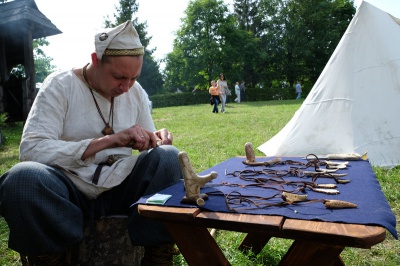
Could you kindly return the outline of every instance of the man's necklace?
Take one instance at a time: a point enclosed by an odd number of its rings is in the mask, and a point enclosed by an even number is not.
[[[113,127],[112,129],[113,121],[113,113],[114,101],[114,97],[111,98],[111,102],[109,116],[108,122],[106,122],[98,104],[95,98],[93,91],[94,90],[90,85],[87,79],[86,73],[86,69],[89,64],[86,64],[83,68],[81,73],[85,84],[89,88],[91,93],[97,109],[99,114],[105,125],[104,129],[100,132],[104,135],[109,135],[114,134]],[[111,127],[110,124],[110,120],[111,122]]]

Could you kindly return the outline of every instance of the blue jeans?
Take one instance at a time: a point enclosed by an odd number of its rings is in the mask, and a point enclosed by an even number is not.
[[[219,98],[219,96],[213,96],[214,102],[213,112],[218,113]]]
[[[240,101],[243,102],[245,101],[245,90],[241,89],[240,92],[240,98],[241,96]]]
[[[300,99],[301,97],[301,92],[297,92],[297,95],[296,100]]]

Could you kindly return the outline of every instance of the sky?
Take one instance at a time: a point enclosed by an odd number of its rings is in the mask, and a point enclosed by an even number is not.
[[[104,18],[108,16],[111,21],[115,21],[113,15],[116,11],[115,7],[120,2],[117,0],[70,0],[66,1],[46,0],[35,0],[39,10],[63,33],[46,38],[51,45],[43,48],[47,56],[53,58],[52,64],[58,69],[69,69],[73,67],[82,67],[91,60],[90,56],[94,49],[94,36],[103,25]],[[149,48],[157,48],[155,53],[153,54],[157,60],[161,59],[173,49],[173,41],[175,37],[174,33],[180,28],[181,20],[184,16],[184,12],[190,0],[137,0],[139,7],[137,14],[140,22],[147,21],[147,30],[148,36],[152,36]],[[391,14],[396,17],[400,18],[400,0],[366,0],[371,4]],[[355,0],[355,6],[358,7],[362,0]],[[233,4],[233,0],[224,0],[229,5]]]
[[[44,0],[35,0],[39,10],[63,33],[46,38],[51,44],[47,47],[42,47],[48,57],[53,58],[52,64],[59,69],[65,69],[83,66],[91,60],[90,56],[94,49],[94,36],[103,25],[104,18],[108,16],[111,21],[115,21],[113,15],[116,11],[115,6],[119,4],[119,0],[70,0],[66,1]],[[174,34],[180,27],[181,20],[184,16],[184,12],[190,0],[136,0],[139,5],[139,10],[136,14],[141,22],[147,21],[147,30],[148,36],[152,36],[149,48],[157,48],[154,55],[156,59],[162,59],[167,54],[172,51],[173,46]],[[229,4],[234,0],[223,0]]]

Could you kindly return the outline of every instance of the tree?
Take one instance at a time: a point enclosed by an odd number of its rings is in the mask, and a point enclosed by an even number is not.
[[[292,0],[289,4],[289,19],[292,25],[290,35],[291,33],[292,40],[296,39],[293,50],[295,58],[300,66],[304,71],[300,74],[307,76],[314,83],[318,78],[345,31],[355,12],[352,1],[346,0]]]
[[[138,33],[140,39],[142,44],[145,48],[145,52],[141,74],[138,81],[146,91],[149,95],[153,95],[162,90],[163,84],[163,79],[160,71],[160,67],[158,62],[154,59],[153,54],[155,49],[151,50],[147,48],[151,40],[151,37],[148,37],[146,32],[147,26],[147,22],[139,23],[138,18],[132,19],[133,15],[137,12],[139,8],[139,4],[134,0],[119,0],[119,7],[115,6],[117,12],[114,16],[115,21],[113,22],[107,18],[105,19],[104,24],[106,28],[114,27],[127,21],[130,20]]]
[[[264,54],[265,48],[261,46],[261,42],[260,41],[265,31],[265,26],[263,23],[265,15],[260,9],[262,2],[259,0],[234,0],[234,14],[238,24],[238,28],[241,32],[235,42],[239,46],[236,48],[241,48],[241,52],[239,56],[242,62],[242,69],[241,67],[242,76],[248,86],[253,87],[260,83],[262,73],[264,72],[266,55]]]
[[[48,46],[49,44],[48,40],[45,38],[41,38],[39,39],[33,40],[34,55],[35,73],[35,81],[38,82],[43,82],[46,77],[55,70],[55,66],[51,64],[52,58],[45,55],[44,51],[40,48],[43,46]]]
[[[164,72],[165,78],[164,89],[168,92],[172,92],[179,88],[183,88],[190,87],[184,77],[184,71],[186,68],[186,61],[185,56],[182,49],[178,48],[179,44],[177,38],[174,41],[174,46],[173,51],[166,56],[165,60],[166,64]]]
[[[300,79],[308,81],[312,83],[316,81],[337,45],[341,37],[345,31],[355,11],[351,0],[262,0],[259,7],[260,13],[265,14],[262,23],[264,31],[260,38],[261,45],[260,50],[264,50],[266,67],[263,72],[264,83],[272,82],[275,78],[281,81],[288,81],[292,87],[296,79]]]
[[[43,46],[48,46],[49,44],[46,38],[41,38],[33,40],[33,51],[35,70],[35,82],[43,82],[45,78],[55,70],[55,66],[51,64],[52,58],[45,55],[44,51],[40,48]],[[19,77],[26,78],[25,67],[21,64],[17,64],[11,71],[11,75],[14,75],[15,77]]]
[[[347,27],[355,12],[352,0],[235,0],[234,13],[230,15],[225,5],[221,1],[213,0],[195,0],[190,2],[185,12],[186,15],[174,41],[173,51],[166,56],[165,81],[166,86],[171,92],[177,89],[208,88],[210,80],[216,78],[220,71],[224,73],[232,85],[234,81],[245,80],[248,87],[270,88],[274,84],[280,84],[285,81],[292,85],[298,79],[312,83],[316,81],[330,57]]]
[[[287,26],[289,24],[286,5],[288,1],[282,0],[272,0],[268,1],[261,1],[258,8],[263,17],[261,21],[262,33],[259,33],[259,50],[262,55],[263,61],[263,66],[260,70],[260,78],[259,83],[266,85],[270,84],[273,80],[286,80],[286,74],[289,66],[285,65],[286,59],[285,39]]]
[[[239,28],[247,31],[251,31],[256,36],[260,36],[263,30],[262,25],[263,14],[259,12],[260,0],[234,0],[234,10],[239,26]]]
[[[226,5],[220,0],[196,0],[190,1],[185,13],[186,17],[182,18],[182,26],[177,32],[177,36],[174,41],[173,52],[167,55],[165,71],[166,77],[166,86],[169,91],[173,91],[177,88],[183,88],[185,90],[192,90],[194,87],[199,88],[208,89],[210,85],[210,81],[217,78],[222,71],[229,78],[229,74],[238,65],[237,55],[239,54],[232,45],[235,37],[238,33],[234,17],[229,13]]]

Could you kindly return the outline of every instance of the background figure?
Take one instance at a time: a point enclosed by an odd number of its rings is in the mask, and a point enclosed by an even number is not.
[[[245,82],[243,79],[242,81],[239,87],[240,87],[240,101],[243,102],[245,101],[245,88],[246,90],[245,86]]]
[[[237,97],[236,98],[234,101],[240,103],[240,97],[241,99],[240,95],[240,91],[239,82],[237,81],[235,85],[235,93]]]
[[[232,94],[230,88],[229,90],[229,86],[227,86],[226,91],[226,103],[225,104],[227,105],[229,101],[229,96],[233,95]]]
[[[300,81],[297,81],[297,85],[296,83],[295,87],[297,95],[296,100],[300,99],[301,97],[302,89]]]
[[[226,100],[228,89],[227,81],[226,80],[224,74],[221,73],[217,82],[217,84],[219,88],[220,92],[221,106],[221,112],[224,113],[225,113],[225,108]]]
[[[214,101],[213,110],[212,112],[214,113],[218,113],[218,106],[220,98],[219,95],[220,97],[219,85],[218,87],[216,83],[213,79],[211,82],[211,87],[209,88],[209,92],[211,95]]]

